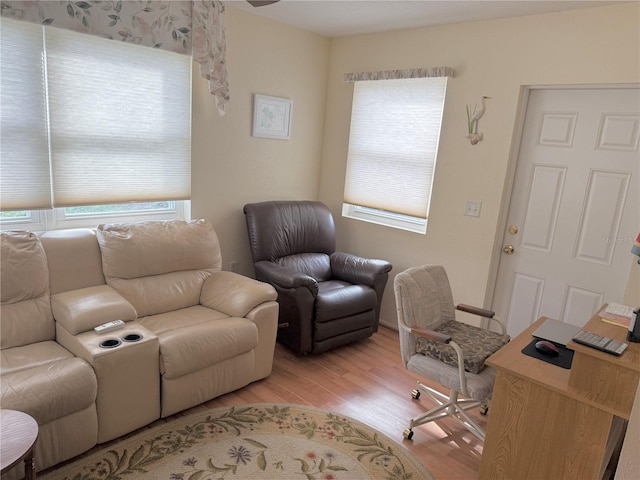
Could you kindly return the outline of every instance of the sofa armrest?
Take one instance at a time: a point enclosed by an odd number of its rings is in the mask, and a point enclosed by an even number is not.
[[[393,266],[385,260],[373,259],[369,259],[346,253],[340,252],[335,252],[330,256],[331,268],[333,275],[337,278],[351,283],[367,285],[373,287],[380,276],[386,276]]]
[[[137,313],[134,307],[114,289],[107,285],[96,286],[73,290],[57,294],[51,296],[51,303],[54,319],[70,333],[74,335],[90,330],[97,326],[107,322],[119,319],[126,322],[137,319]]]
[[[262,303],[277,300],[277,294],[274,288],[269,284],[246,277],[233,272],[219,271],[206,280],[203,286],[199,302],[204,306],[217,310],[227,315],[237,317],[244,317],[254,308]]]
[[[254,264],[257,279],[259,279],[273,284],[282,289],[294,289],[300,287],[307,287],[315,297],[318,291],[318,285],[315,279],[307,274],[290,269],[268,261],[261,261]]]

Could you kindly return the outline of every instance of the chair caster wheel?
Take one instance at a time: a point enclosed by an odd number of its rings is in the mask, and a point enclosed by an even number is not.
[[[420,398],[420,391],[418,389],[414,389],[411,393],[412,398],[416,400]]]
[[[485,416],[488,414],[489,406],[485,404],[480,407],[480,414]]]
[[[412,440],[414,433],[411,428],[406,428],[403,432],[403,436],[405,439]]]

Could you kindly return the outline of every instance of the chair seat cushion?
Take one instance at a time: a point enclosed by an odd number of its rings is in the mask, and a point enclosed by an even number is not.
[[[465,371],[477,374],[485,368],[485,360],[511,340],[509,336],[500,334],[484,329],[453,320],[446,322],[438,327],[436,331],[451,337],[452,341],[459,345],[464,354]],[[457,355],[454,349],[449,345],[429,340],[421,337],[417,342],[416,351],[422,354],[441,361],[452,366],[458,367]]]

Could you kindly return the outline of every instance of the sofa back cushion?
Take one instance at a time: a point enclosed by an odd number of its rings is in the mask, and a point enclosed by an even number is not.
[[[102,263],[106,281],[132,304],[140,317],[198,305],[203,282],[214,272],[221,270],[221,256],[218,238],[210,223],[205,220],[184,221],[173,220],[120,224],[99,225],[97,229],[97,236],[102,256]]]
[[[105,285],[105,279],[103,274],[100,250],[96,237],[95,229],[79,228],[77,229],[57,230],[44,232],[39,235],[46,253],[49,270],[49,287],[51,295],[83,288]]]
[[[2,349],[21,346],[42,341],[53,340],[55,336],[55,326],[51,310],[49,288],[49,279],[46,255],[39,238],[33,233],[24,231],[0,232],[0,285],[0,329],[2,333],[0,337],[0,345]]]

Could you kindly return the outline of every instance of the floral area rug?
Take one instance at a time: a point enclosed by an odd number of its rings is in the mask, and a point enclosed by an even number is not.
[[[179,418],[160,426],[144,431],[103,450],[37,477],[41,480],[117,480],[141,479],[158,480],[236,480],[290,479],[311,480],[396,480],[433,480],[431,474],[403,447],[379,432],[349,417],[306,406],[285,404],[254,404],[215,409]]]

